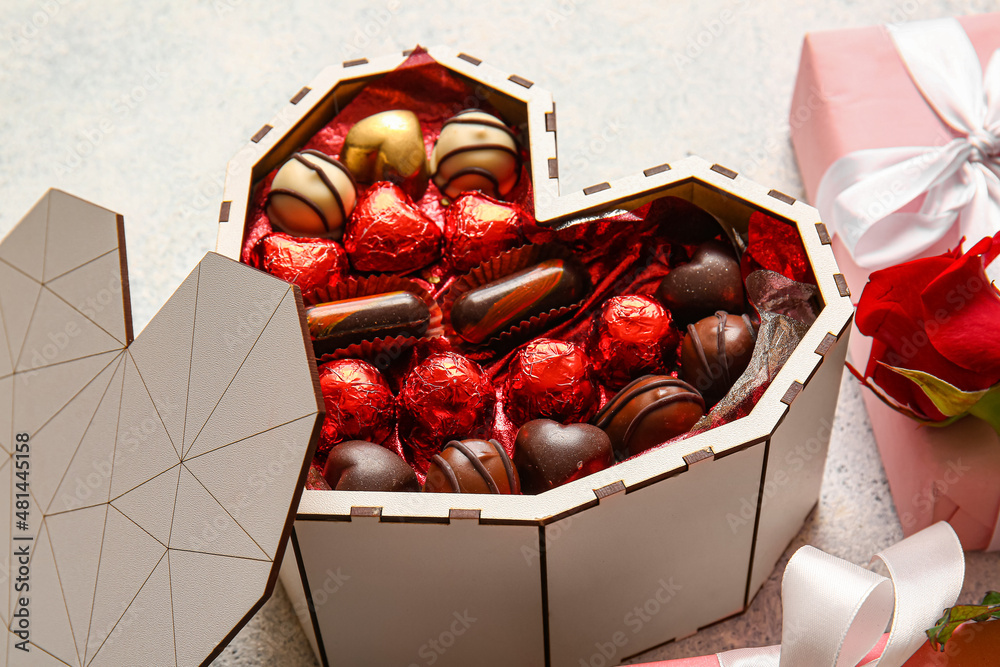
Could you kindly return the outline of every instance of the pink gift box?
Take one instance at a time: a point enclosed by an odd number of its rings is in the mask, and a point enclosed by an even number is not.
[[[792,142],[809,200],[813,203],[823,175],[836,160],[853,151],[872,148],[943,145],[956,136],[929,107],[911,79],[884,26],[811,33],[805,37],[790,116]],[[946,428],[923,427],[886,406],[867,388],[863,393],[904,534],[909,535],[942,519],[950,522],[967,550],[1000,550],[1000,437],[984,422],[970,417]],[[993,52],[1000,47],[1000,12],[959,18],[977,53],[984,71]],[[833,248],[856,304],[870,272],[856,265],[839,238],[834,237]],[[848,359],[861,370],[866,366],[872,340],[853,330]],[[920,256],[934,256],[958,245],[961,235],[956,226],[938,243]],[[915,203],[903,210],[915,210]]]
[[[904,663],[904,667],[983,667],[996,664],[995,659],[1000,649],[1000,620],[986,623],[972,623],[961,626],[944,647],[944,651],[936,651],[926,642]],[[720,663],[716,655],[635,665],[635,667],[719,667]],[[868,665],[881,656],[888,639],[888,633],[857,666],[861,667]]]
[[[720,667],[720,662],[716,655],[703,656],[650,663],[645,663],[634,665],[634,667]],[[863,667],[879,657],[884,649],[888,640],[888,634],[885,634],[880,641],[859,664],[858,667]],[[915,660],[929,648],[929,645],[925,644],[911,660]],[[909,662],[904,667],[910,667]]]

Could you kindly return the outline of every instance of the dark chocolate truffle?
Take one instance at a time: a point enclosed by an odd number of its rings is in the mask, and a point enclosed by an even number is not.
[[[652,204],[646,219],[658,221],[659,235],[670,242],[685,245],[695,245],[724,234],[723,230],[714,216],[692,203],[679,197],[669,196],[655,200]]]
[[[526,422],[518,431],[515,442],[514,461],[525,493],[538,494],[609,467],[615,462],[609,437],[604,431],[593,425],[580,423],[565,425],[545,418]]]
[[[681,348],[681,377],[699,390],[709,405],[714,405],[725,395],[748,366],[753,353],[756,340],[756,331],[748,315],[734,316],[722,311],[688,326]]]
[[[427,492],[498,494],[520,494],[520,481],[513,464],[503,448],[496,440],[472,440],[460,441],[454,440],[448,442],[441,453],[433,456],[423,490]]]
[[[419,491],[419,484],[413,469],[396,453],[382,446],[367,441],[348,441],[335,446],[330,451],[324,469],[323,476],[334,490],[357,491]]]
[[[692,323],[709,316],[719,309],[734,313],[742,313],[744,309],[744,290],[739,262],[729,244],[713,240],[700,245],[690,261],[673,269],[663,279],[657,291],[657,297],[680,324]]]
[[[622,458],[635,455],[688,431],[704,415],[705,403],[699,392],[687,383],[672,377],[651,375],[637,379],[621,390],[595,417],[594,423],[608,434],[616,454]]]

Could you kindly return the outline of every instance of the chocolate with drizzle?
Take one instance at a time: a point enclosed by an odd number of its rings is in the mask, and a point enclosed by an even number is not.
[[[521,490],[518,474],[504,448],[495,440],[481,440],[472,439],[463,441],[453,440],[448,442],[441,453],[433,456],[424,487],[424,492],[511,494],[520,494]]]
[[[700,393],[688,383],[669,376],[646,375],[625,386],[595,417],[593,423],[607,433],[617,456],[622,459],[638,454],[688,431],[704,415],[705,403]]]
[[[714,314],[688,326],[681,348],[681,377],[699,389],[710,406],[714,405],[725,395],[748,366],[756,343],[756,331],[748,315],[733,317],[724,311],[718,311]]]
[[[308,155],[314,157],[334,166],[346,174],[356,192],[357,185],[353,174],[339,161],[317,150],[311,149],[295,153],[288,159],[298,162],[316,174],[332,195],[338,207],[340,217],[339,221],[331,221],[320,205],[297,190],[286,188],[273,188],[267,193],[266,206],[271,206],[273,197],[277,195],[286,196],[301,202],[314,212],[322,224],[326,232],[330,233],[343,226],[351,212],[346,207],[341,193],[324,171],[308,160],[303,156]]]
[[[501,197],[515,187],[520,180],[522,168],[522,160],[514,133],[498,119],[494,121],[481,118],[462,118],[462,115],[478,112],[485,113],[478,109],[465,109],[446,121],[442,126],[442,134],[449,125],[471,125],[487,127],[503,131],[511,138],[515,147],[494,143],[483,143],[460,146],[451,150],[436,160],[434,173],[430,176],[438,188],[446,196],[454,181],[465,176],[474,175],[479,176],[491,185],[491,191],[485,193],[494,197]],[[514,160],[515,182],[508,188],[501,191],[501,184],[496,175],[484,167],[475,165],[464,167],[445,177],[440,172],[448,160],[463,153],[487,150],[497,150],[511,155]]]

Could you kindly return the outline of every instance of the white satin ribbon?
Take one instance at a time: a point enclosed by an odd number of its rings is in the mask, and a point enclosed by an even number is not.
[[[782,645],[725,652],[717,655],[721,667],[855,667],[879,641],[891,616],[892,622],[888,642],[880,657],[865,667],[901,667],[926,640],[925,630],[933,626],[946,607],[953,606],[961,590],[964,578],[964,554],[957,536],[949,524],[940,521],[876,555],[886,566],[891,576],[887,578],[809,546],[801,547],[788,562],[782,582]]]
[[[815,203],[823,219],[843,240],[858,265],[870,269],[882,268],[911,259],[940,240],[958,220],[963,234],[973,243],[1000,230],[1000,49],[993,54],[984,78],[976,51],[960,23],[955,18],[887,25],[888,31],[907,70],[929,106],[959,136],[936,146],[869,149],[852,152],[833,163],[821,180]],[[905,213],[898,210],[926,193],[920,211]]]

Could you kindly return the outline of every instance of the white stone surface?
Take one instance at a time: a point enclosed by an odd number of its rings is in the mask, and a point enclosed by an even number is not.
[[[788,139],[787,113],[804,32],[1000,9],[996,0],[836,0],[826,3],[791,0],[684,0],[622,3],[565,0],[405,3],[401,1],[268,3],[248,0],[203,0],[197,3],[129,2],[122,0],[9,0],[0,5],[0,235],[6,232],[49,187],[59,187],[125,215],[136,335],[215,242],[216,222],[227,159],[325,64],[428,44],[447,43],[548,87],[558,103],[560,161],[563,190],[577,189],[694,152],[795,196],[803,193]],[[820,505],[788,552],[808,543],[863,565],[874,552],[900,539],[901,533],[856,383],[844,380]],[[214,664],[229,667],[270,664],[296,667],[315,664],[281,587]],[[697,655],[742,646],[775,643],[780,637],[779,582],[783,560],[747,613],[640,656],[640,661]],[[1000,555],[969,554],[964,601],[1000,586]]]

